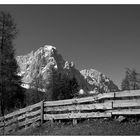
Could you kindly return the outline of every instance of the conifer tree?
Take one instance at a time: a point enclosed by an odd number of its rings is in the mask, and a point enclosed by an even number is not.
[[[140,81],[138,79],[138,75],[139,75],[136,71],[135,69],[131,69],[127,68],[125,73],[125,77],[122,81],[122,82],[121,86],[122,90],[135,90],[140,89]]]
[[[23,102],[23,96],[21,86],[21,77],[17,75],[18,71],[18,65],[15,58],[15,51],[13,47],[13,41],[15,38],[17,34],[17,28],[12,17],[9,13],[4,12],[0,12],[0,100],[1,114],[4,115],[5,109],[8,109],[19,105],[22,100]]]
[[[53,100],[57,100],[70,99],[76,97],[79,90],[79,86],[77,81],[75,77],[72,77],[72,79],[68,73],[64,73],[62,74],[58,72],[56,71],[58,70],[53,69],[52,72],[52,91],[51,98],[49,99]]]
[[[125,78],[122,80],[121,87],[122,90],[130,90],[130,80],[131,70],[128,68],[126,68],[125,74]]]
[[[137,73],[135,69],[132,69],[131,74],[130,81],[131,79],[131,89],[135,90],[138,89],[139,89],[137,77]]]

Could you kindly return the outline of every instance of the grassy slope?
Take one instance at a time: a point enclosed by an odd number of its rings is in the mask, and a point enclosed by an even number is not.
[[[81,122],[79,122],[76,126],[72,126],[72,125],[70,122],[66,124],[62,123],[61,124],[55,123],[54,122],[53,126],[50,126],[49,122],[44,123],[43,125],[37,128],[24,131],[25,132],[15,133],[14,135],[51,135],[62,135],[60,136],[67,135],[101,135],[99,136],[106,135],[140,135],[140,122],[124,122],[122,123],[111,120],[105,120],[98,119],[94,120],[88,120]]]

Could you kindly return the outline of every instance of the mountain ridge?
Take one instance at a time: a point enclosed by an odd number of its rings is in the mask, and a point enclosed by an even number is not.
[[[32,51],[26,55],[18,56],[16,58],[17,62],[19,66],[19,75],[23,76],[22,80],[24,84],[28,84],[28,85],[37,77],[41,77],[41,78],[47,86],[48,84],[49,86],[52,72],[52,68],[54,68],[61,73],[68,72],[71,77],[75,77],[77,80],[80,87],[80,89],[82,89],[87,92],[92,91],[91,93],[102,92],[106,92],[115,91],[119,90],[117,86],[113,83],[113,81],[108,78],[102,73],[94,69],[84,69],[80,71],[79,70],[75,68],[75,66],[74,62],[70,62],[63,59],[62,55],[58,53],[56,47],[49,45],[45,45],[44,47],[40,47],[36,52]]]

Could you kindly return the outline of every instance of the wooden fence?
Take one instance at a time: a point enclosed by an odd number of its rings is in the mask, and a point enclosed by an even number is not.
[[[19,130],[25,128],[23,129],[27,129],[27,128],[38,124],[41,119],[42,121],[41,115],[42,117],[42,110],[43,102],[39,102],[39,103],[32,105],[22,109],[16,111],[12,113],[8,114],[3,117],[0,118],[0,134],[3,135],[7,134],[11,132]]]
[[[140,115],[140,90],[130,90],[132,91],[115,92],[99,94],[95,96],[86,97],[82,98],[78,98],[66,100],[52,101],[42,101],[36,104],[27,107],[6,115],[5,116],[0,118],[0,134],[3,135],[8,134],[14,131],[25,129],[36,126],[41,124],[45,121],[51,121],[56,120],[69,119],[73,120],[74,125],[75,124],[77,123],[77,119],[86,118],[92,118],[111,117],[114,115]]]

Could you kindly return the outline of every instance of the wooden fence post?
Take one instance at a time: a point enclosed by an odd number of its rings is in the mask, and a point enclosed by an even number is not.
[[[41,101],[41,117],[40,115],[41,119],[41,124],[43,124],[44,120],[44,101],[45,100]]]
[[[14,132],[18,130],[17,124],[18,122],[17,123],[18,119],[17,121],[16,116],[11,117],[13,118],[13,123],[14,121],[13,125],[13,129],[12,132]]]
[[[77,123],[77,119],[75,117],[73,120],[73,125],[74,127]],[[76,111],[72,111],[72,113],[78,113],[78,111],[74,110]]]
[[[5,117],[3,115],[3,121],[4,125],[3,128],[3,132],[2,132],[4,136],[5,134]]]
[[[77,123],[77,119],[73,119],[73,125],[74,127]]]
[[[54,124],[54,120],[52,118],[50,121],[51,126],[52,128]]]
[[[59,120],[58,122],[60,125],[61,121],[61,120]]]
[[[113,110],[113,100],[111,103],[111,107]]]
[[[25,114],[25,131],[28,127],[28,119],[29,121],[28,117],[29,111],[31,109],[28,109]]]

